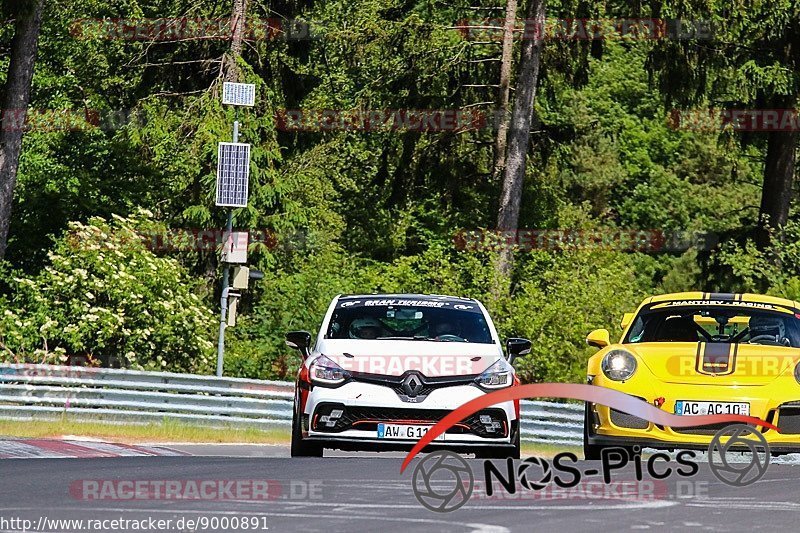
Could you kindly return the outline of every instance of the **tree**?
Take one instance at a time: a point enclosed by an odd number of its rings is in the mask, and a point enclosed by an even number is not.
[[[231,46],[229,54],[226,58],[226,65],[225,80],[229,82],[237,82],[239,77],[237,62],[241,56],[245,30],[246,28],[246,16],[248,4],[248,0],[233,0],[233,8],[231,20],[231,27],[232,35]]]
[[[23,128],[27,114],[42,18],[44,0],[35,0],[31,2],[19,0],[5,0],[4,9],[15,17],[15,32],[11,47],[10,62],[3,98],[2,109],[2,127],[0,127],[0,259],[4,258],[7,245],[13,199],[23,135]]]
[[[797,95],[800,90],[800,23],[797,1],[775,3],[733,4],[725,2],[698,3],[668,2],[652,15],[681,21],[698,20],[713,22],[711,26],[682,27],[684,35],[661,40],[651,54],[650,63],[660,74],[660,88],[668,104],[690,105],[711,103],[732,108],[747,109],[751,108],[793,110],[797,103]],[[766,138],[762,194],[755,234],[757,247],[762,250],[769,247],[772,234],[776,232],[779,237],[788,219],[795,168],[798,133],[787,128],[769,132]]]
[[[518,225],[531,124],[534,110],[534,105],[544,33],[544,0],[527,0],[525,29],[520,57],[514,103],[508,137],[508,152],[502,187],[497,223],[497,229],[503,231],[517,231]],[[501,273],[507,274],[510,268],[510,254],[506,252],[500,261],[499,268]]]
[[[203,373],[210,371],[213,351],[213,315],[203,303],[201,281],[189,275],[185,267],[173,258],[159,256],[150,249],[159,237],[170,237],[164,227],[150,219],[150,213],[142,212],[129,218],[115,217],[109,221],[96,217],[85,223],[70,223],[70,231],[59,237],[50,253],[47,266],[34,276],[28,277],[20,273],[10,273],[17,289],[8,303],[0,299],[0,346],[5,362],[11,353],[15,362],[64,363],[69,355],[83,355],[103,365]]]
[[[516,22],[517,0],[507,0],[504,26],[499,87],[498,110],[500,117],[495,142],[495,158],[493,170],[493,180],[499,180],[505,167],[508,129],[510,116],[509,109],[510,81],[513,57],[514,30]]]
[[[767,141],[767,149],[765,162],[763,187],[756,236],[757,249],[764,250],[769,247],[771,239],[771,229],[778,229],[781,237],[788,218],[793,186],[796,162],[797,130],[770,132]],[[794,109],[793,104],[783,109]],[[787,99],[794,102],[795,98]]]

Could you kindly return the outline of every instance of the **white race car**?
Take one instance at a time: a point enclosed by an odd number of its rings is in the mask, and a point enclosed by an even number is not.
[[[434,424],[450,412],[468,401],[491,391],[520,384],[511,365],[513,358],[530,353],[531,341],[517,338],[507,339],[505,356],[495,328],[484,306],[474,299],[435,295],[390,294],[337,296],[330,305],[313,347],[310,333],[301,330],[286,334],[287,345],[300,351],[303,359],[296,382],[291,450],[291,456],[322,456],[324,447],[351,450],[408,450]],[[455,425],[425,449],[447,448],[489,458],[520,457],[519,402],[509,401],[484,409]]]

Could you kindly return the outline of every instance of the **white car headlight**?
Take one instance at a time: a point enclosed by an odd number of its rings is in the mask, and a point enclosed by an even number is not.
[[[634,356],[627,351],[616,349],[608,352],[604,357],[601,363],[601,368],[604,374],[610,379],[616,381],[624,381],[628,379],[635,373],[637,366],[637,362]]]
[[[499,359],[476,378],[475,381],[480,387],[488,389],[500,389],[511,385],[513,381],[513,368],[509,365],[505,359]]]
[[[309,373],[312,381],[326,385],[333,385],[340,384],[350,377],[350,373],[342,368],[334,361],[324,355],[319,355],[311,364],[309,368]]]

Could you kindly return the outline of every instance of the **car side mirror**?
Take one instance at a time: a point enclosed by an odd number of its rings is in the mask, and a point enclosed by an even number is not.
[[[308,331],[290,331],[285,336],[285,344],[291,348],[298,350],[305,360],[310,355],[311,335]]]
[[[625,313],[621,321],[620,326],[623,330],[633,321],[635,314],[636,313]]]
[[[528,355],[531,351],[532,344],[530,340],[522,338],[508,338],[506,342],[507,359],[510,365],[518,357]]]
[[[593,331],[586,337],[586,341],[588,345],[598,348],[603,348],[608,346],[611,344],[609,331],[605,329],[598,329]]]

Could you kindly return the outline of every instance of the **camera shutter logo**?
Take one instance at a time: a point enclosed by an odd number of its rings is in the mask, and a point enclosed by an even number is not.
[[[708,453],[709,466],[716,477],[721,481],[732,486],[747,486],[759,480],[766,472],[770,459],[770,451],[768,443],[762,434],[754,428],[745,424],[734,424],[719,430],[714,436],[709,446]]]
[[[529,457],[520,463],[518,470],[518,477],[521,485],[529,490],[540,490],[546,487],[552,479],[552,472],[549,461],[536,457]],[[534,473],[537,468],[530,468],[537,466],[540,473],[537,477]]]
[[[456,510],[463,506],[471,497],[474,486],[474,476],[466,460],[456,453],[448,451],[438,451],[425,456],[417,465],[413,472],[412,487],[415,497],[423,506],[432,511],[444,513]]]

